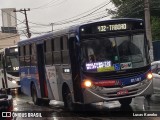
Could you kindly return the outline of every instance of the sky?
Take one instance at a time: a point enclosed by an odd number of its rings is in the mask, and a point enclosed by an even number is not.
[[[26,8],[26,9],[30,8],[30,11],[27,11],[27,16],[29,23],[29,27],[32,34],[32,36],[43,34],[47,32],[52,31],[52,27],[51,23],[53,23],[53,30],[55,30],[66,27],[67,26],[73,25],[84,22],[90,21],[97,20],[101,18],[106,19],[110,19],[112,15],[108,15],[106,9],[114,9],[114,7],[110,0],[0,0],[0,9],[7,8],[16,8],[16,10],[22,9]],[[25,39],[27,37],[23,34],[26,32],[26,27],[24,23],[25,18],[23,13],[17,12],[17,21],[18,27],[17,25],[18,30],[21,35],[21,39]],[[2,15],[0,11],[0,26],[2,26]]]

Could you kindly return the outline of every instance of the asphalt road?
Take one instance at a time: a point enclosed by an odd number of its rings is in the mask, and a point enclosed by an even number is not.
[[[139,119],[148,120],[160,120],[160,99],[160,95],[157,94],[152,96],[150,99],[146,99],[143,97],[139,97],[133,98],[131,105],[127,107],[122,107],[119,103],[118,101],[104,102],[102,102],[85,106],[78,106],[80,107],[80,111],[76,112],[70,112],[66,111],[63,107],[63,102],[54,101],[54,100],[51,101],[49,106],[40,106],[34,105],[31,98],[25,95],[19,95],[15,94],[13,95],[14,101],[13,100],[14,108],[15,113],[19,113],[18,114],[14,114],[14,120],[105,120],[126,120],[130,119],[135,120]],[[30,113],[37,113],[32,116]],[[40,118],[33,118],[34,115]],[[155,117],[157,114],[159,117]],[[139,116],[137,118],[136,114],[137,115]],[[150,117],[146,116],[149,115]]]

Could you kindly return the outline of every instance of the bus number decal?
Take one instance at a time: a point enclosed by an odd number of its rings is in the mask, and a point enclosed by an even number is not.
[[[103,26],[98,26],[98,31],[101,32],[105,32],[107,28],[104,24]]]
[[[136,82],[138,82],[142,80],[142,78],[140,77],[136,78],[132,78],[131,80],[131,83]]]

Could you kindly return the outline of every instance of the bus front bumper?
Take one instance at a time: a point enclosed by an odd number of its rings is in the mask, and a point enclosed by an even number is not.
[[[137,96],[142,96],[149,95],[153,94],[153,81],[151,80],[143,80],[143,81],[133,85],[120,87],[112,88],[108,88],[95,86],[91,88],[84,89],[83,93],[84,97],[84,104],[91,103],[106,101],[110,101],[126,98],[133,98]],[[122,92],[121,93],[123,94],[117,94],[120,93],[121,90]],[[123,91],[128,91],[126,92],[122,93],[124,92]]]

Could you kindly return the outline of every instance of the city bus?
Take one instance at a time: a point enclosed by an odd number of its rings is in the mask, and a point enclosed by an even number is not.
[[[6,48],[1,49],[0,52],[0,89],[4,89],[8,91],[9,93],[11,89],[18,90],[19,90],[20,86],[19,69],[18,51],[18,48],[16,44],[15,46],[11,46]]]
[[[21,91],[27,95],[32,97],[34,104],[40,105],[43,104],[48,104],[50,100],[64,101],[64,107],[71,111],[76,109],[77,104],[85,105],[86,104],[108,101],[118,100],[121,105],[129,105],[134,97],[139,96],[144,96],[152,94],[153,90],[152,76],[149,53],[149,45],[146,37],[144,21],[140,19],[124,18],[126,19],[117,19],[93,22],[91,23],[74,26],[59,31],[55,31],[44,35],[24,40],[18,43],[19,50],[20,70]]]

